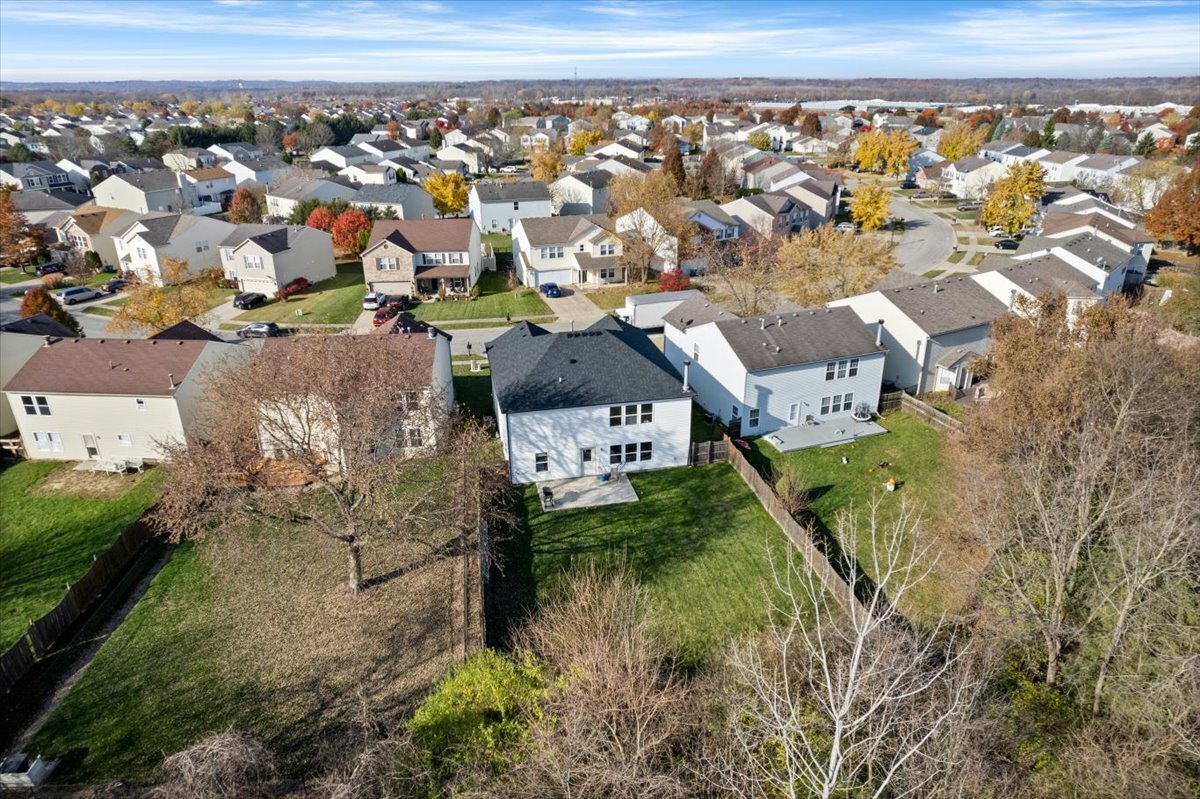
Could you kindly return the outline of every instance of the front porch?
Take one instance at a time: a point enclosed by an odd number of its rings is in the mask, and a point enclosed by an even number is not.
[[[779,429],[762,437],[769,442],[780,452],[786,452],[817,447],[830,447],[868,437],[886,433],[886,429],[873,421],[857,421],[847,418]]]
[[[539,498],[541,498],[543,510],[549,512],[553,511],[637,502],[639,498],[634,488],[625,474],[618,474],[617,478],[601,481],[599,475],[587,475],[579,477],[540,482],[536,484]],[[546,491],[550,491],[549,500]]]

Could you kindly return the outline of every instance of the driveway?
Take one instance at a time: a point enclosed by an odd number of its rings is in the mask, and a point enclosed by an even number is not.
[[[562,296],[555,298],[544,297],[543,299],[560,322],[575,322],[577,327],[589,325],[601,317],[606,313],[595,305],[582,290],[570,287],[561,287]]]
[[[906,229],[897,242],[893,252],[901,269],[917,274],[922,274],[942,264],[953,251],[956,240],[954,231],[950,224],[931,210],[917,205],[901,197],[892,197],[890,207],[892,215],[904,220]]]

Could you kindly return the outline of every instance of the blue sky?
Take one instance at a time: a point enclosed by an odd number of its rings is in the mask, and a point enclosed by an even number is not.
[[[418,2],[280,2],[276,0],[0,0],[0,79],[22,81],[146,79],[316,79],[390,81],[519,78],[614,77],[721,77],[760,76],[801,78],[1200,75],[1200,0],[1029,0],[1021,2],[904,1],[681,2],[650,0],[560,0],[556,2],[433,0]]]

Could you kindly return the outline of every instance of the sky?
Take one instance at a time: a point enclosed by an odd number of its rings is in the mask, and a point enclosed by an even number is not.
[[[264,79],[370,81],[513,79],[613,78],[693,77],[898,78],[1200,76],[1200,0],[1024,0],[1004,3],[981,0],[738,1],[720,2],[657,0],[423,0],[419,2],[227,0],[0,0],[0,80],[20,81]]]

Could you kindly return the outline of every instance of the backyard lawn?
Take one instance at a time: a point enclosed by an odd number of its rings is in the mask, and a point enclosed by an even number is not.
[[[954,613],[963,609],[970,597],[988,553],[961,536],[962,524],[952,518],[954,509],[952,475],[944,456],[945,442],[943,433],[910,415],[898,411],[885,415],[879,422],[891,432],[837,447],[808,449],[782,454],[762,438],[753,441],[750,456],[762,473],[770,464],[788,460],[798,463],[808,483],[813,517],[827,531],[835,531],[837,512],[847,509],[866,510],[873,497],[880,497],[882,521],[894,519],[893,510],[904,497],[917,504],[922,514],[921,543],[932,544],[932,552],[941,554],[937,564],[921,588],[910,595],[911,605],[901,609],[919,619],[935,618],[940,612]],[[867,536],[861,536],[857,555],[869,575],[870,542]],[[894,494],[885,492],[887,477],[895,475],[899,488]],[[849,458],[849,464],[842,464],[843,455]],[[889,464],[885,469],[878,466],[884,461]]]
[[[512,266],[512,238],[510,233],[494,232],[481,234],[481,242],[490,245],[496,258],[496,265],[498,269],[504,269]]]
[[[478,283],[480,296],[470,301],[424,301],[410,311],[419,320],[432,322],[452,320],[505,319],[506,315],[514,319],[549,315],[551,310],[534,289],[518,285],[514,290],[506,289],[506,273],[486,271],[481,274]]]
[[[35,279],[36,275],[33,273],[32,269],[28,272],[24,272],[20,269],[15,267],[5,267],[0,269],[0,284],[9,285],[29,280]]]
[[[476,418],[494,415],[490,377],[490,370],[486,359],[476,357],[475,359],[480,365],[480,371],[472,373],[468,356],[454,356],[453,371],[453,383],[457,402]]]
[[[352,324],[362,312],[362,303],[366,290],[361,265],[358,261],[338,264],[336,277],[314,284],[308,291],[292,296],[286,303],[273,300],[267,304],[241,313],[235,319],[242,322],[263,321],[273,321],[279,323],[331,324]],[[301,309],[304,315],[296,316]]]
[[[626,296],[654,293],[659,292],[659,286],[655,280],[644,284],[634,283],[586,291],[588,298],[602,310],[612,310],[624,308]]]
[[[608,563],[622,561],[647,586],[662,633],[686,664],[697,665],[713,654],[726,640],[761,628],[768,616],[767,588],[772,578],[767,550],[782,564],[788,544],[782,532],[729,464],[714,465],[630,474],[630,479],[641,500],[635,503],[542,513],[535,486],[527,486],[517,512],[523,519],[518,533],[507,544],[508,556],[503,578],[514,603],[532,604],[559,588],[570,567],[587,560]]]
[[[47,461],[27,461],[6,467],[0,473],[0,651],[5,650],[24,632],[30,622],[53,608],[66,592],[66,585],[84,574],[92,562],[92,556],[106,549],[123,530],[143,514],[155,500],[159,474],[152,470],[142,475],[121,478],[72,473],[70,464]]]

